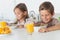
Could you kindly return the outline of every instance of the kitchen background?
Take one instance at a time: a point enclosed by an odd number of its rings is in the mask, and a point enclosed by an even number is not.
[[[45,1],[49,1],[54,5],[55,9],[55,16],[54,17],[58,19],[59,19],[60,15],[60,0],[0,0],[0,20],[4,19],[2,20],[13,21],[13,23],[16,19],[16,18],[13,11],[15,6],[20,3],[25,3],[27,6],[30,17],[32,13],[34,15],[35,12],[36,21],[38,21],[41,19],[38,20],[39,14],[39,10],[38,12],[39,6],[40,4]]]

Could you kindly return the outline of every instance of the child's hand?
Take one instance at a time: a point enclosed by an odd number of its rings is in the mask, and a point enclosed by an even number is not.
[[[20,28],[20,29],[25,27],[23,26],[25,25],[21,25],[17,27]]]
[[[46,32],[46,28],[42,28],[37,31],[39,32]]]

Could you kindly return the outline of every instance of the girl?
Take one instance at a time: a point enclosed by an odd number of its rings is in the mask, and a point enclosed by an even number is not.
[[[15,14],[17,19],[18,26],[19,28],[23,28],[24,26],[25,21],[28,17],[28,11],[26,5],[23,3],[21,3],[17,5],[14,9]]]

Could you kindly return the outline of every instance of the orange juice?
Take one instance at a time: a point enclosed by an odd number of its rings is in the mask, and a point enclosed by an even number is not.
[[[32,23],[28,23],[25,25],[28,33],[31,34],[32,34],[33,31],[34,33],[34,24]]]

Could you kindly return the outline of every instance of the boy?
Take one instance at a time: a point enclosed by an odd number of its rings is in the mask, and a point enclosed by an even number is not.
[[[39,10],[41,18],[41,22],[37,24],[48,24],[47,27],[48,28],[42,28],[37,31],[41,32],[46,32],[55,30],[59,30],[60,28],[60,24],[58,20],[54,18],[53,19],[54,11],[54,6],[50,3],[52,2],[47,2],[49,1],[42,3],[39,8]]]

